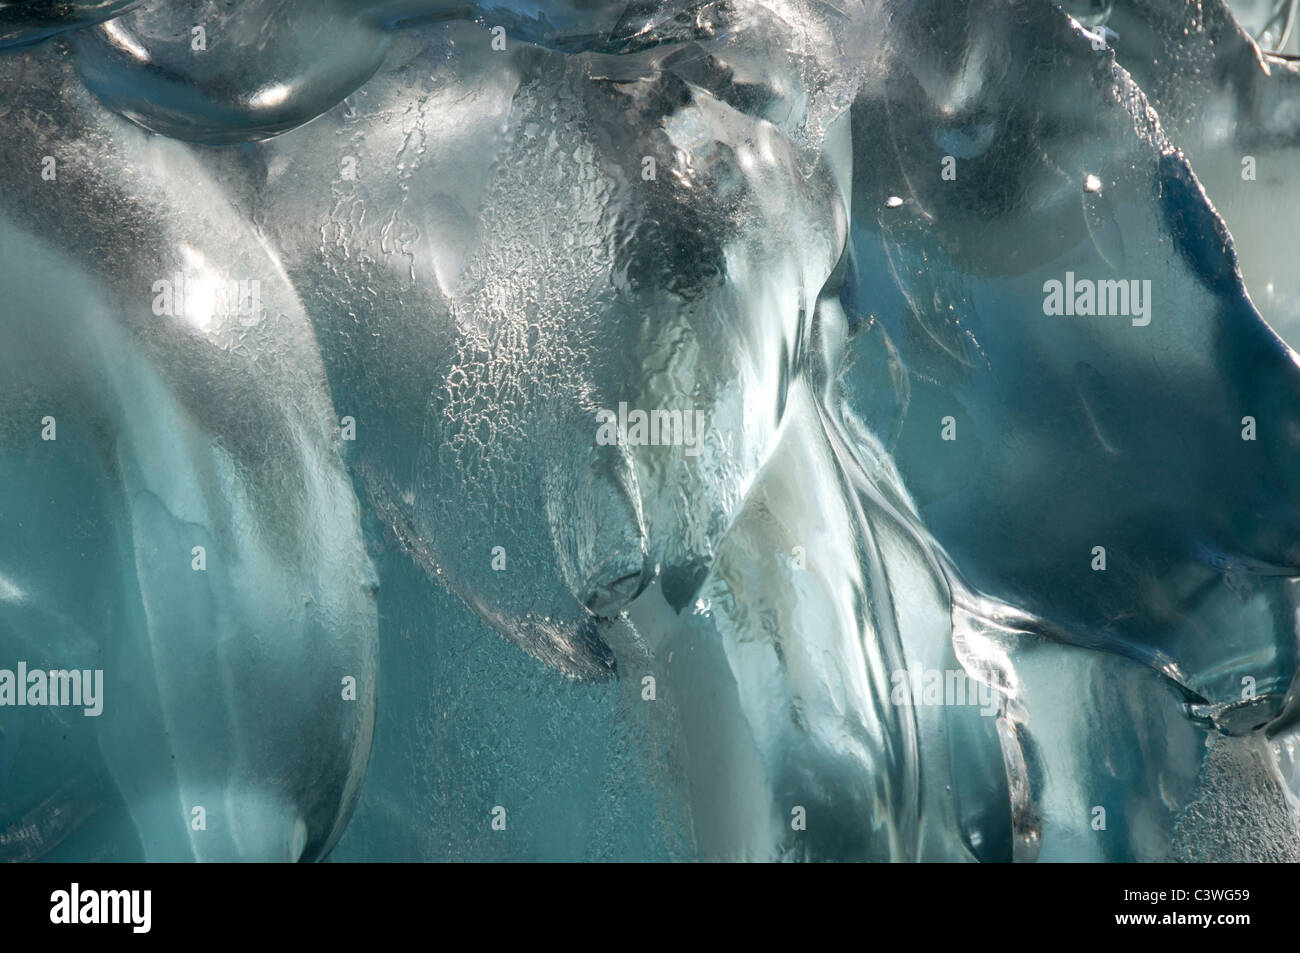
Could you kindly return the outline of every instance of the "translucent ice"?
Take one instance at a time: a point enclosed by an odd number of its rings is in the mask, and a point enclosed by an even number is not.
[[[501,54],[471,25],[378,75],[346,109],[257,147],[251,196],[317,324],[337,403],[377,433],[357,443],[358,465],[375,504],[426,550],[432,566],[487,617],[541,658],[589,675],[612,663],[594,615],[611,619],[659,570],[667,596],[679,609],[692,600],[710,556],[771,447],[811,300],[835,262],[845,215],[834,168],[825,164],[809,178],[798,172],[793,146],[772,124],[738,107],[770,108],[781,92],[738,68],[706,74],[697,55],[661,48],[616,58],[569,58],[527,47]],[[601,444],[599,411],[621,408],[676,413],[696,434],[674,446]],[[726,103],[744,77],[749,100]]]
[[[1212,203],[1231,231],[1250,298],[1270,325],[1292,346],[1300,345],[1300,274],[1294,266],[1294,250],[1300,241],[1300,63],[1263,53],[1233,19],[1223,2],[1152,2],[1145,0],[1118,6],[1107,23],[1113,28],[1109,41],[1118,60],[1148,96],[1170,141],[1185,153]],[[1287,3],[1292,19],[1300,5]]]
[[[1297,361],[1254,310],[1288,334],[1287,229],[1259,211],[1291,201],[1291,68],[1260,55],[1219,4],[796,0],[452,3],[441,0],[152,0],[131,8],[68,3],[43,27],[35,5],[0,4],[0,44],[26,45],[67,26],[66,39],[0,56],[0,270],[6,294],[0,365],[0,658],[105,670],[108,695],[99,720],[51,708],[0,721],[0,857],[311,858],[326,855],[361,797],[338,857],[359,858],[1205,859],[1296,854],[1295,634]],[[1246,147],[1259,162],[1255,193],[1235,183]]]
[[[85,82],[108,106],[150,130],[184,140],[219,144],[263,138],[308,122],[352,92],[379,67],[387,47],[387,34],[368,24],[348,22],[345,2],[285,3],[281,0],[251,0],[234,5],[213,0],[155,0],[97,27],[72,35],[78,69]]]
[[[16,48],[36,44],[61,33],[108,20],[125,12],[139,4],[142,0],[3,0],[0,4],[0,50]]]
[[[1170,857],[1186,834],[1189,780],[1214,772],[1195,736],[1207,726],[1242,735],[1282,715],[1297,664],[1294,607],[1296,361],[1250,306],[1226,230],[1141,92],[1088,35],[1047,6],[934,4],[910,6],[890,34],[890,81],[865,89],[854,106],[854,260],[844,297],[857,332],[844,382],[847,405],[887,442],[921,513],[967,583],[1032,613],[1002,628],[974,615],[974,632],[1008,632],[991,661],[968,649],[962,661],[1007,696],[1005,741],[1017,856],[1076,857]],[[1173,682],[1160,702],[1115,718],[1115,703],[1088,696],[1095,679],[1139,678],[1098,650],[1137,660]],[[1099,843],[1089,825],[1091,808],[1117,804],[1103,786],[1147,772],[1141,822]],[[1098,775],[1098,746],[1105,752],[1110,783]],[[1016,810],[1017,774],[1022,778],[1027,809]],[[1176,712],[1200,724],[1169,727]]]
[[[1292,354],[1257,316],[1241,284],[1227,232],[1129,76],[1095,55],[1088,37],[1050,9],[1026,5],[996,16],[936,4],[897,22],[891,82],[854,104],[856,305],[888,335],[859,335],[865,358],[850,381],[851,402],[862,400],[876,430],[893,433],[895,458],[930,527],[974,587],[1030,611],[1068,640],[1120,652],[1156,668],[1214,705],[1240,703],[1243,677],[1255,679],[1260,706],[1276,712],[1298,664],[1288,582],[1296,573],[1295,411],[1300,375]],[[1015,30],[1034,30],[1037,58],[1007,52]],[[894,387],[873,368],[893,360],[908,371],[906,387]],[[934,55],[938,48],[967,51],[955,60]],[[1209,627],[1223,612],[1243,622]]]
[[[0,325],[1,482],[0,515],[0,648],[7,665],[103,670],[103,713],[96,718],[59,708],[4,712],[0,855],[172,859],[308,859],[324,855],[342,831],[363,777],[373,729],[376,655],[375,578],[360,540],[357,503],[332,443],[337,427],[310,325],[273,252],[233,213],[218,184],[176,143],[149,136],[105,110],[76,82],[68,59],[49,49],[0,59],[0,84],[10,124],[25,133],[0,140],[0,159],[9,171],[0,204],[5,319]],[[63,738],[76,754],[51,758]]]

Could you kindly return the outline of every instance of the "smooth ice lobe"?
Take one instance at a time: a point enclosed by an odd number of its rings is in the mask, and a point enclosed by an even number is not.
[[[220,187],[178,144],[155,138],[105,112],[75,81],[66,58],[50,50],[0,58],[0,83],[12,122],[27,134],[0,141],[0,159],[12,173],[0,201],[0,253],[6,294],[0,396],[5,429],[0,447],[6,612],[0,633],[4,659],[104,669],[104,714],[96,719],[5,709],[24,729],[6,736],[4,814],[20,829],[33,819],[35,838],[0,843],[4,856],[48,856],[73,831],[41,823],[53,804],[77,826],[84,850],[107,849],[126,859],[310,859],[323,856],[338,837],[359,791],[373,730],[376,652],[375,579],[360,540],[357,503],[332,443],[336,425],[310,324],[273,253],[233,213]],[[75,738],[81,782],[70,786],[66,764],[46,756],[62,734]],[[256,312],[223,289],[256,280]],[[47,153],[58,157],[56,186],[29,160]],[[41,439],[45,416],[57,422],[55,440]]]
[[[309,122],[358,88],[382,64],[389,37],[376,27],[349,21],[351,5],[341,0],[320,0],[310,3],[285,3],[281,0],[246,0],[233,6],[211,0],[156,0],[92,29],[80,31],[71,38],[80,76],[105,105],[151,131],[186,141],[222,144],[265,138]]]
[[[4,0],[0,5],[0,50],[13,49],[36,44],[61,33],[102,22],[125,13],[139,4],[142,0]]]

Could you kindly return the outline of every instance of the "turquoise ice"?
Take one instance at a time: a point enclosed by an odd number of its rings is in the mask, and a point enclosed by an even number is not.
[[[1297,384],[1286,261],[1294,71],[1259,54],[1220,4],[1015,2],[445,3],[432,0],[181,2],[0,9],[0,161],[0,662],[105,671],[105,712],[0,708],[0,857],[28,859],[737,859],[1116,860],[1290,858],[1296,854],[1294,737]],[[1233,103],[1217,75],[1254,97]],[[1241,178],[1248,147],[1260,176]]]

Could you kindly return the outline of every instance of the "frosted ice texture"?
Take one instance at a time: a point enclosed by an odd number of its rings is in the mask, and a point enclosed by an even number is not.
[[[988,2],[504,3],[156,0],[139,4],[0,5],[0,66],[0,267],[6,296],[0,330],[0,660],[106,669],[105,715],[0,709],[0,858],[317,859],[434,859],[1289,859],[1296,851],[1294,742],[1297,378],[1293,339],[1295,71],[1260,54],[1221,4]],[[1080,278],[1150,282],[1147,319],[1044,314],[1044,282]],[[596,441],[598,412],[623,406],[702,415],[696,446]],[[983,704],[938,704],[898,675],[912,669],[962,678]],[[183,283],[199,304],[158,315],[156,282]],[[256,279],[257,301],[215,294]]]
[[[293,859],[322,856],[337,838],[361,784],[373,729],[377,643],[376,578],[361,540],[357,500],[335,448],[328,389],[311,325],[275,254],[230,206],[214,179],[184,147],[120,121],[74,81],[67,58],[44,51],[4,59],[4,98],[14,131],[0,145],[10,175],[0,201],[5,296],[0,383],[3,405],[3,638],[7,663],[105,669],[107,698],[99,719],[55,709],[4,710],[4,854],[29,857],[72,847],[77,822],[102,831],[81,849],[154,859]],[[174,317],[155,315],[153,283],[176,276],[197,291],[249,273],[261,276],[261,317],[253,324],[202,293]],[[58,184],[41,179],[40,156],[59,156]],[[358,699],[344,703],[341,684],[348,675],[358,680]],[[49,442],[30,424],[49,416],[57,428]],[[206,810],[206,831],[190,829],[195,805]],[[202,547],[203,571],[194,570],[194,547]]]

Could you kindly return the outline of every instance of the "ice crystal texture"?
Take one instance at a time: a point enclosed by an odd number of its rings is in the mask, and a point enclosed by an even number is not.
[[[1300,858],[1296,577],[1300,575],[1300,232],[1300,71],[1291,58],[1297,4],[1172,0],[559,0],[138,0],[0,4],[0,859],[528,859],[1231,860]]]

